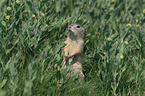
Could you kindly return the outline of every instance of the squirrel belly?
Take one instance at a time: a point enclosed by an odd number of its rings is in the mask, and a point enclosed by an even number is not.
[[[65,54],[63,55],[70,57],[71,57],[78,54],[82,54],[83,52],[83,43],[81,43],[74,41],[69,40],[68,39],[67,44],[64,48],[64,52]]]

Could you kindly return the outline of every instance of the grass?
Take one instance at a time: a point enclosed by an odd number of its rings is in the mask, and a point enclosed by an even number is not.
[[[121,95],[134,96],[144,96],[145,94],[145,32],[145,5],[143,0],[73,0],[6,0],[2,0],[0,8],[0,77],[0,96],[7,96],[11,95],[16,96],[20,95],[29,96],[97,96],[116,96]],[[76,78],[66,78],[60,71],[62,64],[62,48],[66,45],[63,43],[68,35],[67,26],[73,22],[78,23],[85,27],[85,44],[83,56],[83,72],[85,75],[85,79],[79,82],[74,79]]]

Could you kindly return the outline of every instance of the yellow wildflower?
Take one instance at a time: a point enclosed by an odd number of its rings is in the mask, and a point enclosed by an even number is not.
[[[124,57],[121,53],[120,59],[123,59]]]
[[[34,13],[32,16],[33,17],[35,17]]]
[[[145,9],[143,9],[143,14],[145,14]]]
[[[129,44],[128,41],[125,41],[125,44],[128,45]]]
[[[43,13],[40,15],[44,16],[46,14]]]
[[[15,3],[20,4],[20,1],[18,0],[15,1],[17,2]]]
[[[136,23],[138,23],[138,20],[136,18]]]
[[[132,25],[130,23],[126,25],[126,27],[130,27],[131,29]]]
[[[13,9],[11,7],[7,7],[7,10],[10,11]]]
[[[108,39],[107,37],[107,41],[112,41],[112,38],[109,37]]]
[[[45,23],[45,27],[48,27],[47,23],[46,25]]]
[[[109,11],[115,10],[114,9],[114,7],[110,7]]]
[[[115,2],[115,0],[112,0],[112,2]]]
[[[10,17],[9,14],[8,16],[6,16],[7,21]]]

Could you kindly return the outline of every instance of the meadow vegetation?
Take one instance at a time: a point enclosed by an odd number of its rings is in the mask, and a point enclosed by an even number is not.
[[[145,96],[145,5],[143,0],[1,0],[0,3],[0,96],[73,96],[136,96]],[[83,72],[85,76],[84,80],[78,81],[74,78],[66,78],[64,73],[63,75],[60,70],[62,65],[62,49],[65,45],[64,42],[68,34],[67,28],[72,22],[77,23],[85,27],[85,43],[83,57]]]

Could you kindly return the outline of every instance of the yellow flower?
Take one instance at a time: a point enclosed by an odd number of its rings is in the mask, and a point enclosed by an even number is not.
[[[114,9],[114,7],[110,7],[109,11],[115,10]]]
[[[46,14],[43,13],[40,15],[44,16]]]
[[[112,0],[112,2],[115,2],[115,0]]]
[[[15,1],[17,2],[15,3],[20,4],[20,1],[18,0]]]
[[[107,37],[107,41],[112,41],[112,38],[109,37],[108,39]]]
[[[13,9],[11,7],[7,7],[8,12],[9,11]]]
[[[34,13],[32,16],[33,17],[35,17]]]
[[[129,44],[128,41],[125,41],[125,44],[128,45]]]
[[[145,14],[145,9],[143,9],[143,13]]]
[[[8,16],[6,16],[7,21],[10,17],[9,14]]]
[[[107,52],[103,52],[105,56],[106,53]]]
[[[45,23],[45,27],[48,27],[47,23],[46,25]]]
[[[131,29],[132,25],[130,23],[126,25],[126,27],[130,27]]]
[[[121,53],[120,59],[123,59],[124,57]]]
[[[136,18],[136,23],[138,23],[138,20]]]

